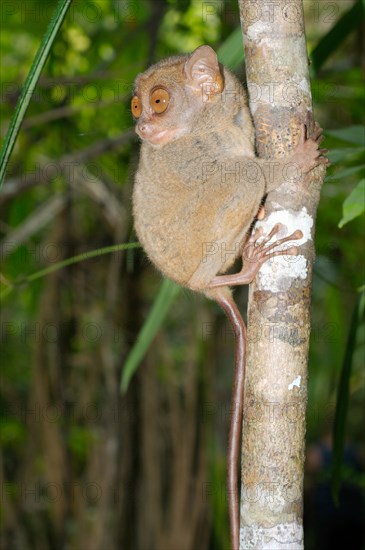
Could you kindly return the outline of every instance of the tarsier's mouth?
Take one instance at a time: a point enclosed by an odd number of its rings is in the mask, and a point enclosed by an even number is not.
[[[156,144],[161,143],[167,135],[169,133],[168,130],[163,130],[155,133],[153,133],[149,136],[145,138],[142,138],[154,144]]]
[[[179,129],[174,129],[172,128],[154,132],[149,133],[147,132],[143,132],[137,128],[136,129],[138,135],[145,141],[154,145],[163,145],[171,141],[180,135]]]

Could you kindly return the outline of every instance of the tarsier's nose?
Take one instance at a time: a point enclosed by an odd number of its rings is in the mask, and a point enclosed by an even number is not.
[[[153,130],[152,125],[146,122],[142,122],[144,123],[138,124],[137,129],[137,133],[143,138],[147,138],[152,135]]]

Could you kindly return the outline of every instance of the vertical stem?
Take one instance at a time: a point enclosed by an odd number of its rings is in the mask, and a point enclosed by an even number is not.
[[[312,267],[314,259],[313,243],[316,213],[324,171],[322,168],[313,170],[308,176],[286,182],[268,196],[265,207],[264,227],[269,231],[276,221],[282,221],[289,233],[300,228],[305,236],[300,241],[299,256],[276,259],[263,267],[250,288],[248,312],[248,339],[242,456],[242,475],[240,548],[273,549],[303,549],[302,501],[305,437],[305,413],[307,398],[307,365],[310,329],[310,303]],[[256,131],[258,156],[270,159],[281,158],[293,148],[299,138],[300,126],[303,122],[310,128],[313,123],[313,116],[305,38],[302,0],[279,0],[273,3],[239,1],[241,22],[245,45],[245,53],[250,104]]]

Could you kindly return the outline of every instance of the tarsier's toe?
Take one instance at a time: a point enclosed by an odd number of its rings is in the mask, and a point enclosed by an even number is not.
[[[258,227],[260,228],[256,228],[254,232],[251,236],[249,240],[251,243],[255,243],[263,234],[264,230],[263,231],[263,227]]]
[[[279,223],[276,223],[273,227],[269,234],[271,236],[272,236],[277,233],[283,228],[283,224]]]
[[[328,158],[323,156],[319,156],[316,160],[316,163],[314,164],[330,164],[330,162]]]
[[[311,140],[316,142],[318,145],[324,138],[325,140],[325,136],[323,136],[323,128],[321,128],[316,122],[312,133],[310,137]]]
[[[300,144],[304,144],[306,140],[307,130],[306,125],[303,123],[300,127],[300,131],[298,143]]]
[[[276,223],[271,230],[258,245],[262,248],[271,240],[273,236],[280,232],[280,231],[283,227],[283,224],[279,223]]]
[[[314,124],[314,126],[313,133],[317,133],[318,131],[318,135],[319,134],[323,132],[323,129],[319,124],[317,121]]]
[[[302,231],[298,229],[288,236],[278,239],[270,244],[267,244],[271,237],[282,229],[283,224],[277,223],[270,232],[258,246],[257,255],[261,264],[269,259],[277,256],[294,255],[298,255],[298,249],[295,245],[284,249],[279,249],[282,245],[290,241],[296,240],[300,240],[303,236]]]

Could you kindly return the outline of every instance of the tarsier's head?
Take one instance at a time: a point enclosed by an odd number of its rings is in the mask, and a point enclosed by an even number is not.
[[[134,93],[131,103],[131,110],[136,122],[136,132],[143,140],[160,147],[190,132],[198,111],[204,108],[205,104],[222,92],[224,85],[222,68],[219,64],[214,50],[208,46],[200,46],[189,56],[168,58],[153,66],[144,73],[138,76],[135,83]]]

